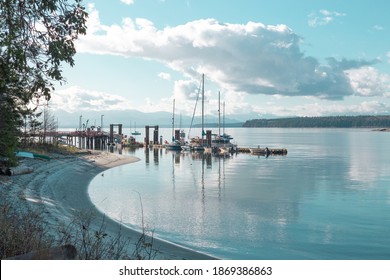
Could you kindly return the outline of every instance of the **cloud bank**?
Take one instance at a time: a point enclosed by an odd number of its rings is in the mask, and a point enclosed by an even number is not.
[[[285,25],[267,25],[257,22],[249,22],[245,24],[235,24],[221,23],[214,19],[203,19],[172,27],[166,27],[159,31],[150,20],[138,18],[134,20],[130,18],[124,18],[121,25],[103,25],[100,21],[98,12],[91,6],[90,17],[88,23],[88,34],[77,42],[77,50],[82,53],[105,54],[129,57],[139,57],[158,61],[177,71],[195,79],[199,79],[199,73],[203,73],[211,80],[227,91],[240,93],[291,96],[313,96],[321,99],[340,100],[347,96],[390,96],[390,76],[381,74],[371,67],[379,61],[349,60],[337,60],[329,57],[327,64],[321,64],[316,58],[304,55],[300,48],[302,38]],[[326,22],[337,16],[344,16],[344,14],[321,11],[322,18],[321,22]]]
[[[102,92],[85,89],[76,86],[72,86],[72,87],[54,92],[51,97],[51,106],[54,108],[60,109],[69,113],[75,113],[79,111],[96,111],[123,110],[123,106],[124,107],[132,108],[132,104],[125,98],[121,96],[109,94]]]
[[[313,100],[303,104],[284,106],[280,104],[278,99],[264,104],[249,104],[242,99],[239,94],[232,94],[236,98],[228,103],[229,106],[233,106],[235,109],[229,113],[230,116],[245,121],[245,117],[241,119],[237,116],[257,112],[261,112],[257,117],[268,116],[276,116],[280,117],[287,116],[309,116],[340,115],[390,114],[390,106],[380,101],[364,101],[357,104],[346,104],[335,101],[328,101],[316,102]],[[71,114],[77,114],[88,111],[90,115],[103,114],[106,112],[112,112],[105,115],[109,116],[114,112],[124,111],[130,108],[134,108],[133,104],[123,97],[73,86],[66,89],[56,91],[52,96],[50,104],[53,111],[64,111]],[[142,112],[155,112],[162,111],[171,112],[172,108],[172,100],[166,100],[156,106],[148,105],[150,106],[136,109]],[[175,85],[175,90],[183,96],[187,91],[192,92],[198,91],[190,81],[178,81]],[[208,104],[206,114],[217,116],[216,108],[218,108],[217,100],[208,100],[214,104]],[[193,103],[191,103],[187,110],[188,116],[192,115],[193,109]],[[83,113],[86,117],[89,114]]]

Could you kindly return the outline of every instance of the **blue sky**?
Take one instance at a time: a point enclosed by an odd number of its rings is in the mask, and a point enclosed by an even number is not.
[[[51,101],[51,108],[73,113],[98,111],[108,116],[110,111],[135,109],[143,112],[172,111],[172,100],[175,99],[177,113],[192,115],[202,73],[205,73],[206,113],[216,115],[218,108],[218,91],[225,102],[226,115],[247,117],[348,115],[361,114],[390,114],[390,34],[389,1],[287,0],[264,1],[260,0],[195,0],[97,0],[84,2],[89,12],[87,35],[80,38],[77,43],[76,65],[72,68],[65,66],[63,70],[68,83],[57,87]]]

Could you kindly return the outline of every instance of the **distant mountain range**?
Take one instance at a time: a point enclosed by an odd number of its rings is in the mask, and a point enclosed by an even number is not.
[[[337,116],[315,117],[279,117],[268,115],[261,118],[255,113],[237,114],[225,117],[225,127],[325,127],[372,127],[377,128],[390,127],[390,116],[373,115],[367,116]],[[62,110],[58,110],[53,112],[58,121],[60,128],[79,128],[81,119],[81,125],[86,124],[89,126],[100,126],[103,119],[103,127],[108,128],[110,124],[123,124],[124,127],[128,127],[140,129],[147,125],[153,126],[157,125],[161,127],[172,127],[172,113],[164,112],[145,113],[137,110],[122,110],[97,112],[93,111],[80,111],[76,113],[69,113]],[[175,115],[175,128],[185,128],[191,125],[192,116],[185,116]],[[206,115],[204,127],[218,127],[218,116]],[[194,118],[192,127],[201,127],[201,118],[199,116]],[[224,118],[221,117],[221,123]]]
[[[88,126],[100,126],[103,119],[103,127],[107,127],[111,124],[122,124],[126,127],[139,128],[149,125],[153,126],[158,125],[161,127],[172,127],[172,113],[166,112],[162,112],[146,113],[135,110],[128,110],[106,111],[99,112],[89,111],[79,111],[76,113],[70,113],[62,110],[52,111],[58,121],[60,128],[78,128],[80,124],[80,115],[81,117],[81,123],[86,124],[88,120]],[[258,117],[256,114],[244,114],[240,115],[230,115],[229,117],[225,117],[225,126],[229,127],[233,126],[237,127],[241,127],[246,120]],[[192,116],[185,116],[175,115],[175,127],[189,127],[191,124]],[[218,123],[218,117],[206,115],[205,118],[205,127],[215,127]],[[200,126],[201,121],[201,117],[199,116],[194,118],[193,127]]]

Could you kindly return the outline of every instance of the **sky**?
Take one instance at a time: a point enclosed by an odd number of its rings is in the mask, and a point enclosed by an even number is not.
[[[72,114],[95,112],[107,115],[114,110],[137,110],[143,112],[172,111],[174,98],[176,114],[193,115],[203,73],[205,77],[205,113],[212,115],[218,114],[218,94],[224,104],[226,116],[241,118],[390,114],[390,19],[388,15],[390,1],[346,0],[278,0],[272,1],[254,0],[91,0],[83,2],[89,14],[87,35],[80,37],[76,44],[75,67],[63,66],[63,72],[67,82],[61,86],[57,86],[50,102],[52,110],[62,110]]]

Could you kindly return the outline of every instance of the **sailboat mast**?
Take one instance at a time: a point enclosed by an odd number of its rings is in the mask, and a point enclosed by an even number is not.
[[[202,138],[202,146],[204,145],[203,141],[204,137],[204,132],[203,134],[204,130],[204,74],[202,74],[202,132],[201,130]]]
[[[223,134],[225,134],[225,102],[223,102]]]
[[[221,116],[220,111],[220,92],[219,90],[218,97],[218,107],[219,105],[218,110],[218,136],[222,135],[221,134],[220,127],[220,120],[221,122],[220,118],[220,114]]]
[[[172,123],[172,140],[174,140],[174,123],[175,109],[175,99],[173,99],[173,108]]]

